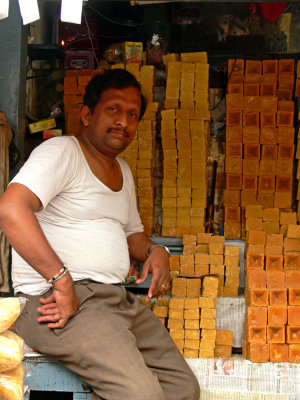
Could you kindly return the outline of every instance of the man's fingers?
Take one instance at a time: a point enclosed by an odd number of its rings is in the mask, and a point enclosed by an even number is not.
[[[70,318],[61,318],[58,322],[54,323],[50,323],[48,324],[48,328],[55,329],[60,329],[64,327],[67,323],[69,319]]]
[[[46,305],[44,304],[54,303],[56,302],[54,293],[51,294],[51,295],[45,298],[40,298],[39,300],[42,304]]]
[[[58,314],[59,316],[59,311],[57,307],[57,306],[48,308],[40,307],[37,309],[41,314],[46,315],[53,315]]]
[[[146,281],[147,278],[149,273],[149,265],[146,261],[143,266],[141,274],[139,278],[135,283],[138,285]]]
[[[56,322],[60,320],[61,318],[59,314],[60,313],[54,313],[56,314],[46,315],[45,315],[38,317],[37,321],[40,322]]]

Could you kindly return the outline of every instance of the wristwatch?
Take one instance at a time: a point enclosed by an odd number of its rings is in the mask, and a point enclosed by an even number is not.
[[[147,257],[149,257],[152,249],[155,247],[161,247],[165,249],[165,250],[168,254],[169,256],[170,254],[170,252],[167,246],[156,244],[152,244],[148,249],[146,256]]]

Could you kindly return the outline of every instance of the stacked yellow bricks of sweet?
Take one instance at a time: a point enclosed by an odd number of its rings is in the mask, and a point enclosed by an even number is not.
[[[191,233],[204,232],[205,215],[207,191],[206,166],[207,160],[207,139],[209,132],[209,120],[210,116],[208,96],[209,76],[209,67],[206,53],[181,53],[181,61],[167,61],[167,78],[165,104],[166,110],[162,111],[161,134],[163,153],[163,188],[162,207],[163,211],[162,230],[162,236],[180,236]]]
[[[155,71],[153,66],[144,66],[140,67],[138,63],[126,64],[126,69],[134,75],[140,84],[143,93],[147,101],[147,106],[146,111],[142,119],[139,123],[137,132],[132,142],[120,156],[126,160],[130,167],[136,184],[138,208],[144,228],[145,233],[150,236],[153,232],[154,220],[154,178],[156,135],[156,119],[159,108],[159,104],[153,101],[153,95],[154,77]]]
[[[300,186],[299,182],[300,178],[300,161],[299,163],[300,155],[300,135],[299,131],[300,123],[300,63],[298,60],[297,69],[297,76],[295,90],[295,96],[297,99],[297,103],[298,123],[298,127],[297,144],[296,159],[298,160],[297,173],[296,177],[298,181],[297,200],[298,204],[297,205],[297,218],[299,222],[300,220]]]
[[[246,60],[244,69],[244,60],[228,60],[228,74],[233,70],[227,87],[226,104],[226,158],[225,162],[226,182],[226,188],[224,192],[225,221],[224,228],[226,238],[238,239],[245,236],[244,227],[244,206],[254,204],[260,204],[265,208],[291,209],[293,170],[294,144],[294,103],[292,99],[294,84],[294,60],[268,60],[260,61]]]
[[[225,242],[224,236],[213,236],[207,233],[200,233],[197,235],[183,235],[183,255],[175,255],[170,257],[170,267],[171,275],[179,274],[186,276],[202,276],[208,274],[217,275],[219,280],[218,295],[228,297],[237,297],[239,289],[240,263],[239,262],[239,247],[235,246],[224,246]]]
[[[246,250],[246,269],[245,294],[247,309],[246,314],[243,350],[244,357],[254,362],[300,362],[300,225],[288,225],[286,237],[281,234],[268,234],[262,231],[258,232],[252,231],[247,233]]]

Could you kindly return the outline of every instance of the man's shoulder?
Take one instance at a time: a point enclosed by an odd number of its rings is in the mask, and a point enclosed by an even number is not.
[[[58,136],[60,137],[56,137],[49,139],[48,139],[34,149],[34,153],[48,151],[66,152],[68,150],[73,151],[77,146],[76,142],[76,138],[71,136]]]

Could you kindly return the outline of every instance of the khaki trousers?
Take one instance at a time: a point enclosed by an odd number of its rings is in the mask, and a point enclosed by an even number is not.
[[[167,331],[153,313],[132,294],[121,285],[110,285],[84,280],[75,283],[75,288],[80,304],[79,310],[63,329],[49,329],[46,323],[37,323],[39,298],[49,296],[52,289],[43,296],[31,296],[20,294],[29,300],[20,316],[15,323],[17,333],[22,337],[29,346],[38,351],[59,361],[69,369],[76,373],[81,379],[90,385],[94,393],[94,399],[118,400],[124,399],[137,400],[199,400],[200,394],[199,385],[194,375],[171,339]]]

